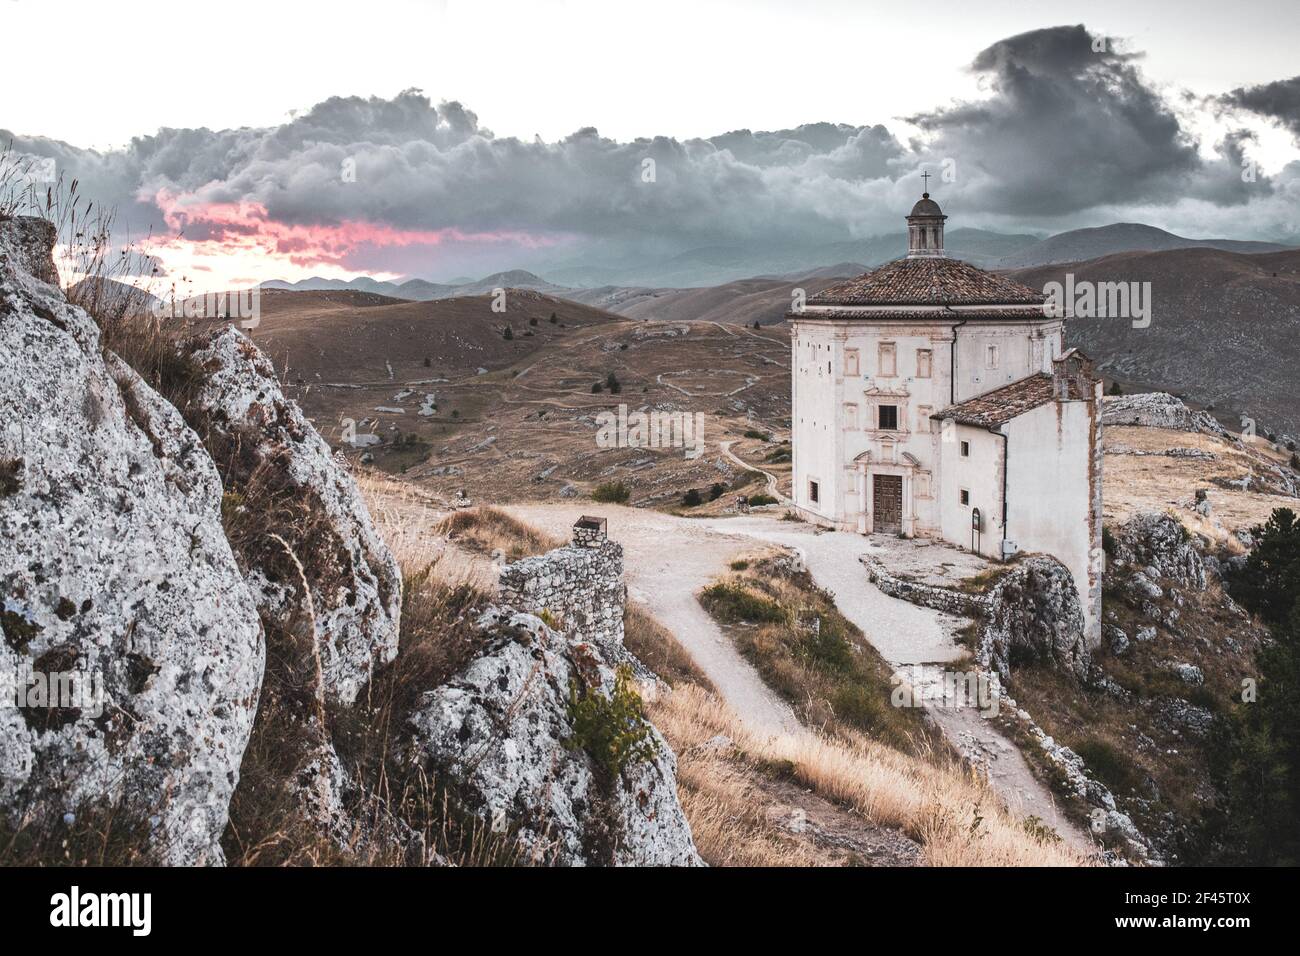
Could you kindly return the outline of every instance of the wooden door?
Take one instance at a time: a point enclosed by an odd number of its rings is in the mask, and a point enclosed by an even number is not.
[[[896,534],[901,532],[902,506],[902,476],[892,475],[873,475],[873,531]]]

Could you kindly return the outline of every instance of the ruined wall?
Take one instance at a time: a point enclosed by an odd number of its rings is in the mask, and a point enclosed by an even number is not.
[[[621,545],[590,529],[575,528],[575,544],[506,565],[499,576],[499,596],[502,603],[540,616],[549,615],[564,634],[598,644],[621,661],[623,655],[624,613],[626,590],[623,580],[623,550]]]

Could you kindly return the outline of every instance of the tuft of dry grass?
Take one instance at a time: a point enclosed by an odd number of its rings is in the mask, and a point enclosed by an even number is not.
[[[503,510],[495,507],[485,506],[458,511],[448,516],[437,525],[435,532],[477,553],[491,555],[498,554],[510,560],[536,555],[563,546],[566,542],[543,532],[515,518]]]

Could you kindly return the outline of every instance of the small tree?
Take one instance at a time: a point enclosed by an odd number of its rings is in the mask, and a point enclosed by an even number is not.
[[[504,328],[503,337],[506,340],[512,340],[514,336],[512,327],[508,325]]]
[[[549,319],[550,324],[557,324],[558,321],[556,312],[551,312]]]
[[[599,382],[597,382],[592,384],[591,391],[594,395],[602,392],[603,388],[602,384]]]
[[[538,318],[534,316],[529,318],[529,325],[534,327],[538,326]]]
[[[426,369],[431,367],[431,360],[429,356],[425,356],[423,360],[423,365]]]
[[[612,371],[608,373],[606,380],[606,385],[611,393],[612,394],[616,394],[620,393],[622,387],[614,373]]]
[[[702,503],[702,498],[699,491],[695,488],[691,488],[683,495],[682,502],[683,506],[688,507],[696,507]]]
[[[1274,509],[1266,524],[1252,529],[1256,542],[1243,567],[1231,575],[1229,582],[1231,595],[1247,608],[1257,613],[1268,623],[1276,626],[1284,623],[1300,597],[1300,522],[1294,512],[1286,508]]]
[[[725,493],[726,489],[724,485],[720,483],[714,483],[710,489],[710,500],[715,500]]]
[[[1123,394],[1123,391],[1118,382],[1113,382],[1107,390],[1107,394],[1117,396]]]

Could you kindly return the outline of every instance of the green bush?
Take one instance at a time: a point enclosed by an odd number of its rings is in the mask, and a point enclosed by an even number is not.
[[[1125,795],[1140,785],[1141,779],[1131,760],[1107,741],[1093,737],[1079,742],[1072,748],[1079,756],[1097,779],[1118,795]]]
[[[627,502],[630,497],[630,490],[626,484],[621,481],[615,482],[605,482],[598,485],[593,489],[591,497],[594,501],[604,503],[615,503],[622,504]]]
[[[694,488],[690,488],[684,495],[682,499],[683,506],[688,507],[694,507],[702,504],[702,497],[699,491]]]
[[[749,496],[749,504],[752,506],[760,506],[774,504],[778,503],[778,499],[765,493],[761,493]]]
[[[744,432],[744,437],[765,442],[769,442],[772,438],[769,434],[756,430],[751,429]]]
[[[567,749],[585,751],[599,768],[611,777],[617,777],[628,765],[653,759],[656,753],[655,745],[640,696],[633,687],[631,671],[626,665],[617,670],[613,691],[608,697],[595,692],[580,692],[575,681],[570,683],[567,711],[574,732],[564,742]]]
[[[1243,567],[1229,578],[1229,590],[1235,599],[1273,626],[1284,623],[1300,598],[1300,522],[1294,512],[1286,508],[1274,509],[1266,524],[1252,529],[1256,542]]]

